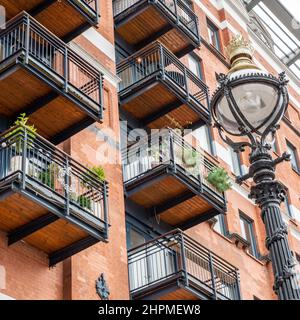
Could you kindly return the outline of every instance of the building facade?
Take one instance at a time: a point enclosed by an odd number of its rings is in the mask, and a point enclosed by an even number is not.
[[[234,182],[235,178],[247,172],[249,165],[247,153],[237,154],[224,144],[212,126],[209,106],[211,94],[217,87],[216,73],[227,73],[230,67],[225,48],[234,35],[241,34],[252,43],[255,50],[254,61],[261,68],[275,74],[285,70],[289,79],[290,103],[272,148],[274,158],[287,151],[291,154],[291,162],[281,164],[277,170],[277,177],[287,188],[287,199],[282,205],[283,218],[289,229],[289,243],[295,258],[300,265],[300,189],[299,185],[300,163],[299,153],[300,145],[300,80],[290,67],[291,61],[280,59],[272,35],[261,17],[256,14],[255,7],[267,5],[267,1],[211,0],[97,0],[28,1],[24,2],[0,0],[1,10],[6,18],[0,32],[0,114],[1,118],[0,221],[0,299],[169,299],[276,300],[272,267],[265,244],[266,235],[259,208],[248,198],[251,181],[239,185]],[[208,174],[218,167],[226,169],[232,181],[232,188],[224,193],[207,181]],[[37,131],[33,132],[27,124],[34,125]],[[14,123],[24,113],[23,118]]]

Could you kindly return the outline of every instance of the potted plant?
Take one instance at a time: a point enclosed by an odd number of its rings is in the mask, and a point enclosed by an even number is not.
[[[91,200],[88,196],[82,195],[80,195],[77,199],[77,203],[83,208],[85,208],[89,210],[89,212],[92,208]]]
[[[227,172],[224,168],[216,167],[211,171],[210,171],[206,178],[206,180],[220,192],[224,192],[230,189],[231,189],[232,185],[230,178]]]
[[[92,212],[93,213],[100,213],[101,216],[101,204],[98,199],[98,193],[99,191],[97,187],[93,185],[93,179],[95,179],[101,182],[105,182],[105,172],[103,167],[101,166],[93,166],[95,167],[90,167],[88,171],[84,174],[83,178],[82,185],[86,190],[84,194],[80,195],[77,200],[77,203],[82,207]]]
[[[64,181],[61,181],[60,177],[59,176],[59,171],[60,169],[58,164],[54,162],[53,162],[48,165],[46,170],[44,171],[39,172],[38,179],[39,181],[47,186],[51,189],[62,195],[64,194]]]
[[[22,157],[25,156],[26,158],[25,163],[25,167],[26,173],[30,175],[34,173],[34,168],[31,168],[29,161],[28,155],[22,155],[24,141],[21,133],[24,128],[27,130],[28,139],[27,142],[27,150],[32,148],[36,137],[36,133],[37,129],[33,125],[29,125],[28,122],[29,118],[27,117],[25,113],[22,113],[17,119],[11,127],[12,130],[4,137],[7,138],[7,142],[9,143],[10,139],[14,139],[10,142],[13,142],[12,147],[13,145],[13,155],[10,161],[10,168],[9,173],[17,171],[22,169]]]

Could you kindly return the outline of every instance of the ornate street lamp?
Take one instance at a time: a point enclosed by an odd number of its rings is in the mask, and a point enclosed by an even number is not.
[[[251,188],[249,197],[255,200],[261,209],[261,216],[265,226],[267,236],[266,241],[266,246],[269,251],[275,279],[274,290],[281,300],[290,300],[300,299],[300,290],[295,267],[296,263],[289,246],[287,238],[288,233],[286,225],[283,221],[280,209],[280,203],[284,201],[286,194],[286,189],[281,183],[275,180],[275,168],[280,162],[289,160],[290,155],[286,153],[274,160],[272,158],[269,152],[281,119],[286,111],[289,99],[287,89],[287,81],[284,73],[279,74],[278,78],[258,68],[252,61],[253,47],[241,37],[237,36],[232,40],[227,48],[227,52],[230,58],[232,67],[227,75],[223,74],[218,75],[219,86],[213,96],[211,104],[213,119],[222,139],[237,152],[243,152],[247,146],[251,149],[249,173],[236,179],[239,184],[248,179],[253,177],[254,184]]]

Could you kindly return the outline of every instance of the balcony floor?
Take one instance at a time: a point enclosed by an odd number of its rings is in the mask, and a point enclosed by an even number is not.
[[[129,44],[138,50],[153,41],[158,40],[163,44],[171,51],[175,54],[180,57],[192,50],[200,44],[195,39],[194,41],[181,30],[181,28],[172,23],[154,6],[148,4],[146,9],[142,8],[135,10],[132,19],[130,15],[126,16],[126,13],[122,14],[115,19],[116,32]]]
[[[25,238],[26,242],[48,254],[56,251],[88,236],[88,234],[77,227],[61,219],[56,221],[31,235]],[[14,193],[9,196],[0,202],[0,228],[4,231],[8,233],[48,213],[47,209],[40,206],[28,199],[24,196],[17,193]]]
[[[103,241],[105,237],[105,227],[104,223],[74,204],[70,204],[70,214],[66,215],[62,197],[48,188],[40,186],[32,180],[28,180],[24,189],[22,189],[19,174],[15,174],[10,178],[0,181],[0,229],[8,233],[8,245],[12,244],[23,239],[28,243],[49,255],[49,265],[53,265],[102,240]]]
[[[120,101],[122,108],[129,114],[137,119],[143,124],[151,128],[165,128],[163,127],[177,128],[180,126],[187,127],[202,121],[200,120],[208,121],[209,114],[207,110],[198,106],[191,101],[184,101],[184,97],[180,97],[180,94],[176,95],[176,90],[172,90],[166,83],[157,80],[147,88],[146,85],[142,84],[136,88],[136,94],[128,95],[128,97],[121,98]],[[198,109],[196,113],[195,109]]]
[[[36,19],[49,30],[59,37],[67,41],[69,41],[87,28],[89,25],[86,18],[75,8],[71,4],[64,1],[36,0],[26,0],[18,1],[4,0],[0,2],[6,9],[7,21],[23,11],[31,13],[31,11]],[[40,12],[38,12],[40,7],[46,4],[45,8]],[[37,8],[37,14],[34,13]]]
[[[71,94],[64,94],[62,89],[62,94],[59,93],[59,85],[55,91],[55,84],[49,85],[47,81],[34,74],[25,67],[17,64],[4,73],[0,74],[1,79],[0,84],[0,91],[6,93],[0,96],[0,116],[8,118],[13,122],[20,113],[25,112],[30,118],[31,123],[33,123],[38,130],[39,133],[52,142],[58,143],[66,139],[84,127],[96,121],[74,102]],[[80,124],[84,124],[82,128]]]
[[[155,213],[160,216],[161,220],[175,227],[181,227],[189,221],[198,219],[198,222],[207,220],[218,214],[222,209],[222,204],[209,198],[209,193],[201,192],[194,187],[189,186],[188,180],[184,181],[185,177],[179,174],[164,172],[165,168],[161,168],[161,173],[150,173],[145,175],[149,177],[142,178],[137,182],[133,180],[132,182],[125,183],[125,188],[128,193],[128,198],[137,204],[147,209],[151,209]],[[144,179],[144,183],[140,180]]]

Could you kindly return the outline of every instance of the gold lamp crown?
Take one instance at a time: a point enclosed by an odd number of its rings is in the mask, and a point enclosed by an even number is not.
[[[259,69],[253,62],[252,57],[254,52],[254,48],[253,47],[249,42],[244,39],[242,35],[237,35],[231,40],[226,48],[226,53],[228,56],[230,60],[231,64],[231,68],[229,72],[230,73],[232,73],[236,71],[247,69]]]

